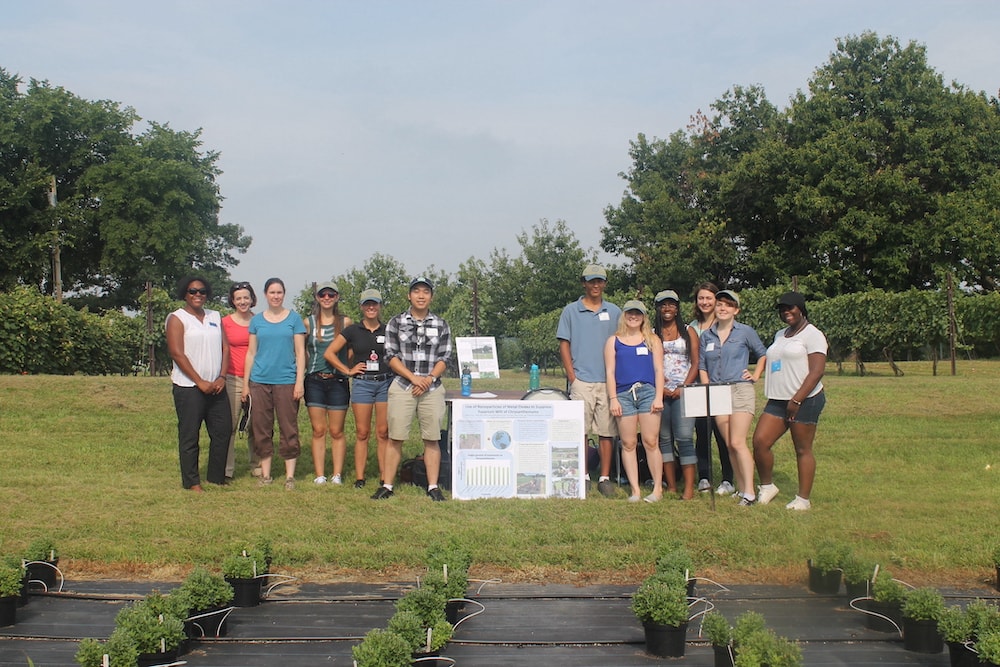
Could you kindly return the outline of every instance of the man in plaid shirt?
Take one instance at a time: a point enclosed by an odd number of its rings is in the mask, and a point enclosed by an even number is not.
[[[433,295],[433,285],[429,279],[419,276],[410,283],[409,294],[410,309],[390,319],[386,327],[385,354],[389,367],[397,376],[389,387],[388,412],[390,445],[385,454],[383,483],[371,498],[377,500],[391,497],[396,472],[402,456],[402,446],[409,434],[411,424],[415,414],[419,419],[428,484],[427,495],[434,501],[446,500],[438,486],[441,459],[440,436],[441,421],[445,413],[445,392],[440,379],[446,371],[452,352],[450,329],[446,321],[429,311]]]

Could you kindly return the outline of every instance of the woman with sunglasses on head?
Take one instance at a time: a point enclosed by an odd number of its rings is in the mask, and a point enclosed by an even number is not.
[[[211,483],[224,485],[227,444],[231,431],[231,418],[224,371],[228,365],[228,346],[222,332],[219,312],[203,307],[211,297],[210,284],[202,277],[188,277],[179,281],[177,295],[185,305],[168,315],[165,326],[168,350],[173,362],[171,377],[175,407],[178,419],[178,444],[180,468],[183,488],[202,493],[199,469],[199,440],[201,425],[205,424],[210,439],[207,480]]]
[[[683,416],[681,396],[683,386],[694,384],[698,376],[699,338],[694,328],[684,324],[679,317],[679,296],[672,290],[665,290],[658,293],[654,300],[656,311],[654,322],[654,331],[662,342],[664,383],[663,392],[664,403],[659,434],[659,446],[663,459],[663,472],[668,491],[677,493],[677,462],[675,458],[675,447],[681,468],[684,485],[682,499],[689,500],[694,497],[697,458],[693,438],[695,418]]]
[[[756,398],[754,384],[760,377],[766,364],[766,350],[754,328],[735,321],[740,309],[739,295],[729,289],[716,292],[716,318],[711,327],[701,335],[699,369],[702,383],[731,383],[732,414],[714,416],[729,450],[740,505],[747,506],[756,503],[756,493],[753,486],[753,457],[747,446],[747,439],[754,415]],[[751,353],[757,356],[754,372],[748,369]]]
[[[767,351],[769,369],[765,381],[765,391],[768,401],[759,419],[753,435],[754,456],[761,483],[757,500],[763,504],[769,503],[779,492],[773,481],[774,456],[771,448],[786,430],[791,432],[797,462],[798,490],[796,497],[786,505],[786,509],[807,510],[811,508],[810,496],[815,474],[815,459],[813,453],[813,444],[819,418],[826,401],[821,380],[825,370],[828,346],[825,335],[809,322],[804,296],[796,292],[787,292],[778,298],[777,307],[779,315],[788,326],[775,334],[774,341]]]
[[[389,445],[388,428],[388,388],[395,377],[385,360],[385,324],[381,321],[382,297],[378,289],[365,289],[359,297],[362,320],[347,327],[326,350],[325,356],[330,365],[342,373],[354,377],[351,395],[351,405],[355,420],[356,438],[354,456],[356,478],[354,484],[355,488],[363,488],[366,483],[365,474],[372,417],[374,411],[378,466],[380,485],[384,479],[383,473],[385,454]],[[349,367],[340,356],[345,350],[350,350],[354,365]]]
[[[235,472],[235,444],[242,403],[241,399],[244,373],[244,363],[249,342],[249,325],[254,314],[252,308],[256,306],[257,300],[254,290],[249,282],[237,282],[229,288],[228,303],[235,311],[221,319],[221,324],[229,349],[229,363],[226,373],[226,388],[230,401],[233,427],[230,439],[226,467],[226,477],[231,479]],[[248,438],[249,462],[252,477],[260,477],[261,473],[259,460],[253,449],[252,443]]]
[[[335,282],[323,282],[316,286],[312,313],[306,322],[307,334],[306,342],[307,362],[305,385],[305,400],[312,428],[312,452],[315,474],[314,483],[322,485],[328,481],[325,471],[326,434],[331,436],[332,473],[329,479],[330,484],[341,485],[346,450],[346,438],[344,430],[346,414],[350,401],[349,377],[336,371],[325,358],[326,350],[352,320],[339,312],[339,289]]]
[[[736,491],[732,483],[733,477],[733,470],[728,450],[721,432],[714,420],[708,417],[698,417],[695,421],[695,449],[697,458],[698,478],[698,491],[703,492],[711,491],[711,456],[712,438],[714,434],[721,470],[722,481],[716,491],[718,495],[730,495]],[[715,321],[716,292],[720,290],[713,282],[703,282],[695,287],[694,317],[688,326],[693,329],[700,340],[701,336]]]
[[[607,390],[609,394],[611,415],[616,419],[622,446],[621,456],[630,488],[629,502],[658,502],[662,497],[662,459],[659,447],[660,414],[663,409],[663,346],[650,327],[645,305],[639,300],[630,300],[624,304],[615,335],[608,338],[604,350]],[[640,495],[637,448],[640,431],[654,490],[643,499]]]
[[[252,400],[251,423],[251,437],[255,451],[260,460],[262,474],[260,485],[272,484],[271,470],[274,451],[274,422],[277,417],[280,432],[279,453],[285,463],[285,490],[294,490],[296,462],[301,450],[298,429],[298,416],[299,402],[304,395],[305,349],[305,326],[299,314],[284,307],[285,285],[278,277],[266,280],[264,291],[268,308],[252,317],[249,329],[249,343],[244,365],[244,383],[242,397],[250,396]]]

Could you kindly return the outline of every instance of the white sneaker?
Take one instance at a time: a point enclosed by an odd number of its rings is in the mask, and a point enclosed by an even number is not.
[[[758,487],[757,503],[762,504],[767,504],[777,496],[780,490],[773,483],[768,485],[762,485]]]
[[[803,511],[811,509],[811,504],[810,500],[806,499],[796,496],[793,500],[786,505],[786,509],[797,510]]]
[[[736,490],[732,484],[727,481],[723,481],[716,490],[716,494],[720,496],[730,496],[736,494]]]
[[[699,482],[697,488],[698,492],[707,492],[711,490],[711,485],[708,479],[702,478]]]
[[[331,479],[330,478],[330,483],[336,485],[340,485],[342,484],[342,480],[341,475],[333,475]]]
[[[313,483],[319,485],[325,484],[327,483],[327,479],[326,477],[321,475],[314,478]]]

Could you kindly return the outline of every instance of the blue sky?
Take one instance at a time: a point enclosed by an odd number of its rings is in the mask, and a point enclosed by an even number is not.
[[[87,99],[109,99],[134,107],[141,117],[184,130],[203,129],[204,149],[221,152],[222,221],[242,224],[255,241],[231,275],[260,285],[272,274],[284,278],[290,291],[362,265],[375,251],[394,256],[415,274],[432,265],[452,272],[471,255],[486,260],[494,248],[519,254],[516,235],[541,220],[566,220],[584,246],[598,249],[604,209],[621,201],[630,142],[639,133],[666,138],[735,84],[759,84],[780,108],[829,57],[837,38],[870,30],[927,45],[929,64],[946,78],[995,96],[1000,86],[1000,4],[994,0],[740,1],[713,2],[618,0],[403,1],[205,0],[185,2],[133,0],[4,1],[0,17],[0,66],[25,78],[45,79]]]

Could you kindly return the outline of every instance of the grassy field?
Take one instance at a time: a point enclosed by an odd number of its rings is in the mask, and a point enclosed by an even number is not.
[[[526,581],[631,582],[650,570],[654,549],[665,539],[680,539],[695,553],[700,573],[725,582],[797,582],[805,579],[804,561],[823,538],[841,540],[909,582],[981,586],[992,580],[991,549],[997,541],[1000,504],[1000,362],[960,362],[957,376],[932,376],[929,363],[905,363],[905,377],[893,377],[885,365],[869,364],[873,377],[837,376],[832,365],[826,378],[828,401],[816,441],[818,471],[811,512],[785,511],[795,489],[794,456],[787,436],[777,446],[776,482],[782,493],[772,505],[744,509],[721,497],[714,512],[705,493],[694,502],[630,503],[594,496],[584,500],[492,500],[432,503],[417,488],[404,488],[391,501],[371,502],[369,488],[313,486],[306,413],[300,412],[305,440],[297,490],[287,493],[279,483],[263,489],[247,476],[245,441],[239,441],[237,481],[199,495],[181,491],[177,466],[175,419],[168,378],[0,376],[0,451],[4,460],[0,485],[0,553],[18,553],[36,536],[51,536],[58,543],[69,578],[95,576],[179,578],[194,562],[216,567],[225,553],[265,536],[275,544],[277,570],[295,572],[311,580],[396,578],[420,566],[428,542],[451,533],[469,542],[475,555],[474,575]],[[478,382],[474,389],[527,387],[527,375],[505,372],[503,380]],[[403,453],[410,457],[420,449],[413,437]],[[353,425],[348,417],[349,443],[353,441]],[[542,384],[562,385],[549,376]]]

